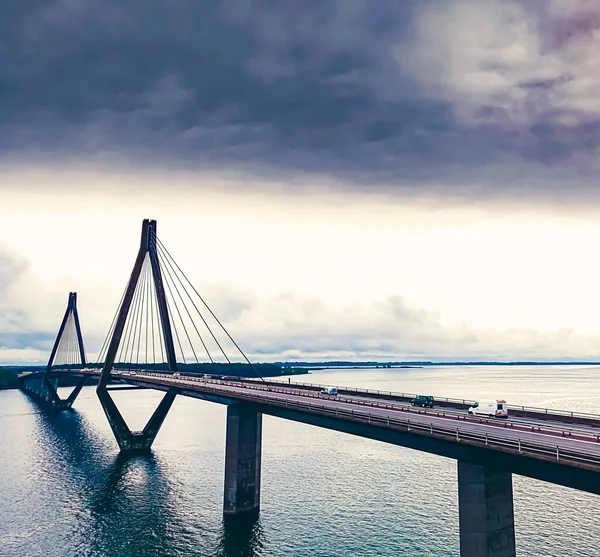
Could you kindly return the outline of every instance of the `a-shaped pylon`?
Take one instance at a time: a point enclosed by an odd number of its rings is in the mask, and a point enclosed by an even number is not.
[[[178,371],[170,320],[156,244],[156,221],[147,219],[143,221],[140,246],[134,266],[116,318],[113,331],[108,346],[100,380],[97,386],[97,394],[118,443],[121,451],[145,451],[149,450],[176,396],[176,390],[169,389],[142,431],[131,431],[107,389],[122,339],[124,330],[138,284],[144,262],[149,258],[157,306],[168,369],[173,372]]]
[[[59,410],[70,409],[86,381],[86,376],[82,377],[69,396],[65,399],[61,399],[57,391],[57,381],[52,381],[61,373],[67,372],[73,374],[79,369],[87,367],[83,341],[77,309],[77,296],[76,292],[70,292],[67,307],[56,338],[43,378],[43,383],[47,391],[49,401],[53,407]]]

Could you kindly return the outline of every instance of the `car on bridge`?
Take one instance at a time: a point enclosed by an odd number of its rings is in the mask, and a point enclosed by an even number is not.
[[[419,395],[410,401],[412,406],[427,407],[434,408],[434,396]]]
[[[338,390],[337,387],[329,386],[323,388],[320,392],[320,394],[332,395],[334,396],[338,394]]]

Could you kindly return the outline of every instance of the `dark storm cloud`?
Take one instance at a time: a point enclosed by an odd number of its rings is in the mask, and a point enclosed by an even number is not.
[[[452,9],[466,2],[429,2],[386,0],[271,1],[249,0],[200,1],[113,0],[5,2],[0,9],[0,149],[6,157],[111,154],[122,160],[152,160],[192,167],[251,165],[259,172],[300,170],[331,173],[344,177],[368,176],[390,181],[465,180],[464,169],[484,168],[500,183],[528,162],[548,167],[562,166],[581,174],[595,174],[600,122],[597,113],[566,88],[579,79],[572,56],[570,67],[560,55],[600,26],[599,14],[585,7],[571,14],[557,14],[540,2],[515,3],[540,47],[539,58],[557,60],[550,75],[528,75],[525,61],[518,67],[493,45],[468,43],[462,51],[457,46],[479,21],[465,21],[463,34]],[[463,81],[476,72],[489,74],[486,80],[508,78],[505,89],[465,90]],[[447,14],[448,25],[426,26],[425,7]],[[498,19],[497,36],[509,35],[515,22],[509,16]],[[461,66],[461,55],[472,60],[463,74],[447,68]],[[446,32],[453,32],[448,44],[457,51],[447,52],[443,40]],[[541,64],[531,57],[526,60],[533,71]],[[473,61],[479,47],[489,49]],[[479,2],[480,12],[494,3]],[[554,103],[561,96],[569,95],[568,102]],[[428,52],[432,43],[442,47]]]

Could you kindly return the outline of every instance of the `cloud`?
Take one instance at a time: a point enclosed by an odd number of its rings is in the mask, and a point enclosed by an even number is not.
[[[586,2],[573,2],[569,13],[559,11],[559,3],[550,3],[542,10],[531,10],[531,3],[506,2],[502,3],[464,0],[458,2],[425,4],[412,34],[409,48],[412,53],[410,57],[399,56],[400,65],[419,82],[425,95],[450,101],[457,121],[494,149],[512,150],[526,159],[533,159],[549,165],[557,164],[566,165],[582,172],[597,172],[598,131],[600,103],[594,93],[600,85],[596,64],[600,48],[600,38],[596,30],[600,28],[600,12]]]
[[[88,234],[69,235],[69,253],[86,253],[83,264],[71,257],[55,266],[50,249],[58,249],[59,229],[90,229],[90,222],[113,222],[102,241],[121,242],[117,220],[152,209],[176,223],[184,218],[210,220],[215,229],[227,221],[229,238],[217,258],[203,269],[213,282],[240,283],[236,290],[209,285],[208,298],[247,348],[257,346],[257,355],[325,353],[423,355],[532,354],[595,354],[593,338],[562,331],[492,330],[452,325],[419,303],[392,295],[411,286],[394,284],[379,299],[333,304],[328,296],[309,298],[300,293],[302,279],[315,290],[338,278],[310,276],[307,261],[330,240],[329,253],[321,250],[319,263],[354,261],[357,245],[379,266],[360,222],[383,220],[384,203],[389,230],[371,241],[393,246],[392,232],[405,217],[403,199],[389,199],[388,193],[439,200],[445,209],[451,201],[522,200],[530,206],[548,200],[565,216],[576,205],[594,210],[600,200],[598,185],[600,7],[589,0],[402,0],[337,0],[290,2],[247,0],[161,2],[157,0],[34,0],[8,3],[0,9],[0,178],[6,235],[13,234],[9,219],[23,232],[9,241],[28,253],[40,271],[15,254],[0,250],[0,344],[29,356],[47,350],[63,312],[67,290],[80,290],[83,331],[91,353],[99,347],[109,325],[130,263],[120,250],[93,248],[98,261],[111,261],[105,276],[92,261]],[[326,238],[337,209],[350,201],[361,205],[335,242]],[[259,229],[266,215],[277,214],[265,235],[245,234],[246,253],[234,250],[245,211],[256,216],[245,225]],[[267,250],[260,292],[243,287],[245,269]],[[229,188],[232,182],[252,193],[219,206],[208,204],[209,191]],[[294,191],[278,209],[256,193],[270,182],[274,190]],[[323,196],[304,202],[328,184],[344,190],[325,206]],[[437,241],[424,243],[432,257],[445,258],[450,251]],[[297,244],[274,242],[290,221]],[[416,243],[400,234],[394,249],[405,256]],[[180,239],[214,234],[200,225],[196,231],[180,229]],[[43,222],[49,249],[43,249],[32,231]],[[279,267],[301,265],[295,285]],[[435,219],[425,220],[426,211],[414,217],[435,231]],[[512,255],[527,235],[524,230],[507,251]],[[383,192],[379,206],[362,193]],[[522,268],[531,264],[531,253],[522,254]],[[328,222],[320,228],[315,217],[320,211]],[[417,282],[432,280],[422,268]],[[486,243],[478,258],[493,249]],[[496,276],[493,260],[485,268]]]
[[[34,325],[29,305],[22,303],[22,296],[33,286],[29,272],[29,265],[27,261],[13,252],[0,245],[0,306],[2,310],[0,314],[0,347],[2,360],[6,361],[12,358],[10,354],[27,352],[27,357],[42,355],[53,339],[51,333],[38,329]]]
[[[0,331],[2,331],[3,336],[9,333],[15,333],[20,329],[26,320],[26,317],[23,311],[13,306],[8,304],[12,288],[15,283],[27,268],[27,262],[17,255],[7,249],[0,246],[0,299],[4,305],[2,314],[0,314]]]
[[[5,8],[0,26],[3,83],[0,107],[0,149],[3,155],[48,161],[66,157],[91,158],[106,164],[156,164],[175,167],[250,170],[256,174],[324,173],[373,188],[377,185],[427,188],[435,193],[447,193],[469,184],[465,195],[528,186],[531,190],[560,189],[554,169],[570,172],[571,184],[589,192],[591,180],[598,172],[599,104],[597,99],[600,10],[591,2],[488,1],[464,0],[417,2],[346,0],[295,3],[243,1],[162,3],[156,0],[88,1],[55,0]]]
[[[256,361],[295,360],[364,360],[368,359],[389,360],[450,360],[497,361],[534,360],[544,361],[561,360],[600,360],[597,335],[577,333],[569,329],[545,330],[509,329],[473,328],[466,324],[445,324],[440,313],[423,309],[397,295],[333,304],[318,296],[284,291],[265,297],[246,295],[245,303],[239,304],[244,295],[237,289],[237,297],[231,296],[228,288],[212,291],[221,300],[234,300],[231,305],[238,309],[243,304],[243,311],[230,312],[230,318],[223,320],[225,326],[244,350]],[[220,305],[225,310],[226,301]],[[238,356],[229,351],[228,356]]]
[[[462,360],[482,361],[550,360],[600,360],[597,335],[563,328],[539,330],[474,327],[465,323],[447,323],[440,313],[426,309],[397,295],[374,296],[335,303],[321,296],[295,291],[258,292],[241,286],[205,283],[200,293],[244,352],[254,361],[303,360],[431,360],[435,361]],[[0,322],[0,363],[44,364],[47,360],[67,300],[46,291],[45,303],[35,304],[35,308],[28,302],[27,293],[36,280],[28,276],[26,263],[2,252],[2,290],[0,304],[3,308],[3,318]],[[99,302],[87,295],[78,304],[88,361],[96,361],[110,324],[110,319],[118,307],[108,307],[105,298]],[[179,313],[172,309],[172,326],[178,355],[181,342],[188,361],[194,361],[188,343],[190,338],[196,354],[203,362],[205,352],[186,317],[187,334],[182,328]],[[217,339],[234,362],[241,356],[204,309],[199,305]],[[186,298],[187,307],[206,342],[210,339],[199,318]],[[224,361],[210,340],[209,348],[217,361]],[[135,319],[135,306],[130,319]],[[158,338],[155,348],[159,354]]]

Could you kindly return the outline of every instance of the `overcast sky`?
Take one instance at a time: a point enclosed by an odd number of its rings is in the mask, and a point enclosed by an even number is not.
[[[0,363],[45,362],[71,289],[77,291],[87,351],[93,356],[103,342],[135,258],[142,218],[157,218],[160,238],[252,358],[264,361],[283,359],[600,359],[600,265],[596,251],[600,241],[600,158],[600,9],[595,0],[347,0],[291,1],[244,0],[159,2],[154,0],[37,0],[6,3],[0,14]]]

